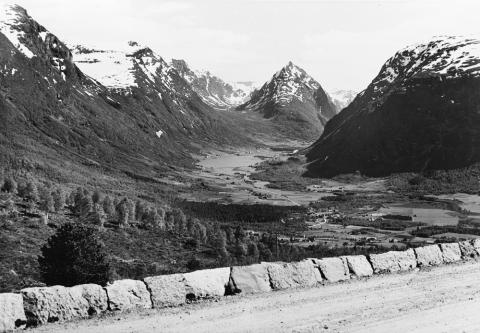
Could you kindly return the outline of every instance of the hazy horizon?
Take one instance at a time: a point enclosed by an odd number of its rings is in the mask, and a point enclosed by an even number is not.
[[[327,90],[340,89],[363,90],[378,72],[383,63],[399,49],[411,44],[425,41],[437,35],[453,35],[480,36],[480,30],[476,17],[480,4],[473,1],[457,1],[454,7],[446,1],[330,1],[254,0],[234,1],[208,0],[200,2],[190,1],[126,0],[122,1],[106,0],[100,2],[91,0],[78,1],[54,0],[18,0],[1,3],[16,3],[26,8],[30,15],[61,39],[69,43],[113,49],[121,48],[130,39],[149,46],[166,59],[185,59],[193,69],[206,69],[228,82],[249,81],[264,82],[290,61],[303,68]]]

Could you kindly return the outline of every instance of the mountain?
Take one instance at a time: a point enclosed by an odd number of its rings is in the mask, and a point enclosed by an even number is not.
[[[260,88],[252,93],[249,100],[243,104],[237,107],[237,110],[244,111],[252,111],[257,112],[283,126],[285,132],[290,132],[292,137],[310,140],[321,133],[326,122],[335,115],[336,109],[330,97],[322,88],[320,84],[299,67],[290,62],[279,71],[267,82]]]
[[[363,174],[374,176],[381,176],[396,172],[459,168],[480,161],[480,40],[458,37],[438,37],[428,42],[407,47],[399,51],[384,64],[379,73],[365,90],[359,94],[350,105],[328,122],[322,135],[309,149],[307,156],[309,163],[306,175],[316,177],[330,177],[338,174],[359,171]]]
[[[255,90],[258,85],[258,83],[254,81],[236,81],[238,82],[234,82],[233,85],[234,89],[239,89],[245,92],[248,96]]]
[[[353,100],[357,94],[355,91],[351,90],[334,90],[333,92],[329,92],[329,94],[338,111],[339,111],[348,106]]]
[[[248,90],[232,86],[216,76],[212,75],[209,71],[193,71],[184,60],[178,60],[172,59],[171,66],[176,69],[179,74],[190,84],[195,92],[201,97],[204,102],[214,108],[223,110],[232,108],[244,102],[248,98],[249,94]]]
[[[185,166],[194,163],[190,152],[198,151],[203,146],[247,141],[230,120],[208,106],[174,68],[170,66],[150,49],[133,42],[128,44],[124,51],[111,51],[76,47],[73,52],[57,37],[29,16],[25,9],[18,6],[5,6],[0,11],[0,163],[3,169],[25,167],[28,171],[42,173],[66,181],[83,181],[86,167],[90,175],[97,171],[101,174],[106,171],[154,177],[160,172],[171,169],[172,165]]]

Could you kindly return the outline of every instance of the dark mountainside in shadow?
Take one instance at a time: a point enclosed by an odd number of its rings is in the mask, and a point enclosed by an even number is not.
[[[397,172],[460,168],[480,161],[480,115],[478,111],[480,104],[480,80],[479,76],[480,62],[477,49],[480,42],[476,40],[453,37],[435,39],[428,43],[411,46],[399,51],[385,63],[380,72],[365,91],[361,92],[349,106],[327,123],[321,138],[308,149],[307,156],[309,164],[306,175],[312,177],[330,177],[344,173],[352,173],[358,171],[367,176],[383,176]]]

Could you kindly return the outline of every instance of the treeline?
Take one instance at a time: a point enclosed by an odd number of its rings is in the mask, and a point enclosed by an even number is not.
[[[419,174],[411,173],[405,173],[393,175],[388,179],[387,186],[394,191],[404,193],[426,193],[430,194],[457,193],[459,192],[477,194],[480,190],[480,164],[475,164],[461,169],[441,170],[430,170]]]
[[[331,221],[331,223],[335,224],[339,224],[345,226],[352,225],[370,228],[389,230],[396,231],[402,231],[407,228],[423,226],[426,223],[418,222],[408,221],[397,219],[374,219],[376,220],[363,219],[347,217]]]
[[[480,229],[478,228],[465,227],[460,225],[456,226],[454,225],[452,226],[429,226],[410,231],[410,233],[414,236],[427,238],[432,236],[447,233],[452,233],[469,235],[473,235],[480,236]]]
[[[306,212],[306,208],[301,206],[279,206],[263,204],[254,204],[250,205],[236,204],[224,204],[213,202],[203,202],[181,201],[176,204],[190,215],[200,218],[205,218],[223,222],[233,222],[231,221],[252,223],[253,222],[278,222],[282,219],[286,218],[293,213],[302,213]]]

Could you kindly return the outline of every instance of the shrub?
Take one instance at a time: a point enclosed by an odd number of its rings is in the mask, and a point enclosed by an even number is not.
[[[5,210],[7,214],[13,217],[14,215],[15,217],[17,213],[17,209],[14,202],[12,198],[9,198],[5,203]]]
[[[198,270],[202,268],[202,265],[200,261],[196,258],[192,258],[187,262],[186,267],[189,271],[194,271]]]
[[[193,238],[188,238],[185,242],[184,247],[185,249],[194,250],[198,248],[199,244],[198,245],[198,240]]]
[[[88,283],[93,283],[104,285],[109,281],[110,265],[104,246],[97,234],[97,230],[93,227],[77,223],[66,223],[60,227],[57,231],[46,243],[41,250],[42,254],[38,260],[41,273],[44,282],[48,285],[59,285],[70,286]]]
[[[17,184],[14,179],[10,178],[6,178],[3,185],[1,189],[2,191],[14,194],[18,193],[17,192]]]

